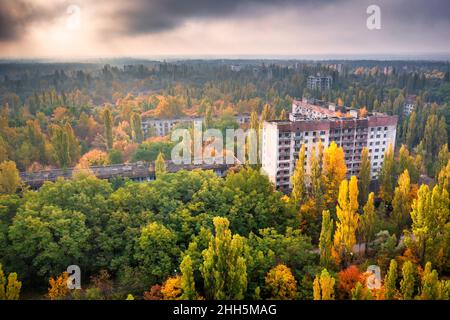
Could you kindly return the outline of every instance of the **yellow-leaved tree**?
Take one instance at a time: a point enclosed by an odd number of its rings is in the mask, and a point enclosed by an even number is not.
[[[283,264],[279,264],[268,272],[265,278],[266,289],[270,294],[270,298],[276,300],[291,300],[297,298],[297,282],[291,271],[288,267]]]
[[[336,222],[336,231],[334,235],[334,239],[333,256],[337,264],[346,264],[349,262],[352,255],[352,250],[356,243],[356,231],[358,227],[359,215],[357,212],[358,208],[358,185],[356,176],[351,176],[350,183],[346,180],[342,180],[339,190],[338,204],[336,207],[336,212],[338,220]]]
[[[325,149],[323,157],[323,178],[324,182],[323,184],[325,192],[324,193],[326,203],[328,208],[331,209],[336,202],[341,181],[345,179],[346,172],[347,170],[345,162],[345,156],[342,147],[338,147],[335,142],[332,142],[329,147]]]
[[[316,275],[315,279],[313,283],[313,294],[314,300],[334,300],[334,291],[335,279],[328,273],[327,269],[323,269],[320,275]]]

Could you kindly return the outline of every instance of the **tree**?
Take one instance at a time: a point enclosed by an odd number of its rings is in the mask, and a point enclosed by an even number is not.
[[[331,266],[332,258],[332,250],[333,240],[332,240],[334,221],[331,219],[329,210],[324,210],[322,214],[322,226],[319,240],[320,260],[320,265],[325,268],[329,268]]]
[[[80,149],[80,144],[76,136],[72,127],[68,121],[64,126],[64,130],[67,136],[68,146],[68,150],[69,154],[70,164],[76,163],[78,160],[80,156],[81,148]]]
[[[338,277],[338,291],[339,295],[338,295],[340,299],[347,299],[351,297],[352,289],[354,289],[356,284],[363,281],[363,276],[355,265],[352,265],[347,268],[339,272]]]
[[[363,204],[367,202],[367,198],[369,194],[369,189],[371,178],[371,168],[369,152],[367,147],[362,148],[361,158],[361,162],[359,176],[359,203]]]
[[[0,264],[0,300],[19,300],[21,287],[22,287],[22,282],[18,281],[17,278],[17,273],[10,273],[6,279],[5,275],[2,268],[2,264]]]
[[[302,145],[295,167],[293,175],[291,178],[291,182],[293,187],[291,195],[291,198],[294,204],[299,207],[304,198],[306,192],[305,177],[305,157],[306,159],[305,152],[305,145]]]
[[[441,189],[436,185],[431,192],[427,185],[422,184],[418,192],[417,199],[413,200],[411,215],[412,223],[411,232],[413,236],[407,236],[406,243],[409,248],[415,250],[421,262],[429,261],[438,266],[442,266],[448,258],[448,256],[441,254],[446,252],[445,230],[445,225],[448,224],[449,216],[449,195],[447,189]]]
[[[346,167],[345,160],[344,152],[342,147],[337,147],[336,143],[332,142],[329,147],[325,149],[323,160],[323,174],[325,194],[324,195],[328,208],[333,207],[336,202],[341,182],[345,177],[347,169]]]
[[[393,300],[396,297],[397,293],[396,285],[397,281],[397,263],[395,259],[392,259],[390,263],[389,269],[388,272],[385,277],[384,283],[385,295],[385,299],[389,300]]]
[[[287,114],[285,109],[282,109],[279,116],[279,120],[287,120]]]
[[[104,132],[106,142],[106,146],[108,150],[113,148],[113,119],[111,111],[109,107],[106,107],[103,111]]]
[[[173,277],[169,277],[164,283],[161,289],[161,291],[164,300],[178,300],[182,294],[182,291],[181,276],[177,276]]]
[[[384,159],[382,167],[379,175],[380,191],[380,197],[387,203],[391,203],[394,189],[395,181],[395,169],[394,154],[392,145],[389,146],[384,155]]]
[[[204,118],[204,122],[205,130],[211,128],[213,124],[212,113],[212,107],[208,105],[206,108]]]
[[[336,231],[334,235],[334,240],[333,255],[337,263],[347,263],[348,259],[352,254],[354,245],[356,244],[356,231],[358,226],[359,216],[357,212],[358,208],[358,191],[357,180],[355,176],[352,176],[350,182],[343,180],[339,189],[338,205],[336,207],[336,211],[338,220],[336,222]]]
[[[334,291],[335,279],[328,273],[327,269],[323,269],[320,275],[321,276],[317,275],[316,276],[313,283],[313,292],[314,300],[334,300]]]
[[[232,299],[236,300],[243,299],[247,288],[247,269],[245,255],[247,249],[243,238],[238,235],[232,235],[229,229],[229,222],[227,218],[215,217],[213,221],[215,228],[215,236],[211,238],[208,248],[203,251],[203,263],[200,270],[204,280],[204,284],[207,297],[215,300]]]
[[[182,274],[181,279],[181,286],[182,292],[181,299],[186,300],[193,300],[197,297],[197,293],[195,289],[195,283],[192,264],[192,261],[189,255],[186,255],[183,259],[180,265],[180,270]]]
[[[158,177],[162,174],[166,172],[166,165],[163,153],[161,152],[160,152],[155,162],[155,171],[156,177]]]
[[[395,188],[394,197],[392,203],[393,210],[392,213],[392,218],[397,228],[397,234],[400,234],[403,228],[409,224],[410,218],[411,203],[410,194],[410,179],[408,170],[405,170],[400,176],[398,180],[398,187]]]
[[[310,175],[311,195],[316,205],[317,211],[319,215],[322,211],[324,202],[323,199],[323,194],[324,184],[322,175],[323,157],[323,152],[324,147],[320,139],[316,149],[314,146],[310,156],[310,171],[311,171]]]
[[[62,272],[55,280],[52,276],[49,280],[48,297],[52,300],[57,300],[64,299],[69,295],[70,291],[68,285],[68,279],[69,277],[67,272]]]
[[[266,288],[270,295],[271,299],[278,300],[294,300],[297,296],[297,282],[291,271],[288,267],[283,264],[279,264],[268,272],[265,279]]]
[[[421,283],[422,286],[421,289],[420,299],[425,300],[436,300],[440,298],[440,285],[437,271],[432,269],[431,263],[427,262],[422,276]]]
[[[362,240],[366,242],[365,246],[367,251],[367,249],[374,238],[375,234],[376,227],[377,215],[375,209],[374,198],[374,194],[375,193],[371,192],[368,197],[367,202],[363,208],[364,214],[360,216],[360,222],[359,226],[360,232],[362,236]]]
[[[172,274],[177,264],[176,264],[179,252],[178,246],[176,245],[177,239],[176,234],[162,224],[155,222],[153,222],[142,228],[141,233],[137,240],[137,246],[135,250],[135,257],[141,268],[147,277],[149,283],[161,283],[168,275]]]
[[[144,138],[144,134],[142,128],[141,116],[137,113],[133,113],[131,117],[131,130],[132,140],[137,143],[140,144],[143,142]]]
[[[417,115],[415,111],[413,111],[410,116],[408,121],[408,125],[406,131],[406,143],[409,148],[413,148],[415,146],[416,142],[417,131],[416,127]]]
[[[54,155],[60,167],[65,168],[69,167],[71,163],[70,143],[67,131],[63,128],[57,125],[53,125],[51,129],[51,140],[54,152]]]
[[[15,194],[17,190],[21,184],[21,180],[18,169],[17,170],[15,162],[11,161],[5,161],[0,164],[0,194]]]
[[[402,296],[404,300],[409,300],[413,299],[414,294],[415,280],[415,273],[414,266],[411,261],[407,261],[403,264],[402,271],[402,277],[403,277],[400,283],[400,289]]]
[[[372,300],[373,298],[372,293],[369,288],[362,286],[364,285],[360,283],[362,282],[357,282],[354,288],[351,289],[351,299],[354,300]]]

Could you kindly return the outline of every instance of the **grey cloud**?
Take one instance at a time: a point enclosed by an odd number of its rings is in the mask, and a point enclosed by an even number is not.
[[[28,28],[31,24],[39,22],[46,22],[53,18],[57,13],[61,3],[57,4],[51,8],[37,5],[29,0],[0,0],[0,42],[11,41],[17,40],[26,34]]]

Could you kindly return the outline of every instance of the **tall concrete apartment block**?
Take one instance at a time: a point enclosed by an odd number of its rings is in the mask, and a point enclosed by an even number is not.
[[[331,89],[332,83],[333,80],[331,76],[322,76],[319,75],[315,76],[309,76],[307,79],[307,85],[308,89],[313,90],[327,90]]]
[[[276,120],[264,122],[262,136],[262,169],[273,183],[282,191],[289,191],[292,187],[289,179],[293,174],[300,149],[304,143],[306,152],[305,172],[310,173],[309,162],[312,152],[317,149],[317,145],[321,139],[325,148],[333,141],[344,150],[348,176],[359,174],[362,148],[366,146],[369,150],[372,172],[372,179],[376,179],[384,159],[384,154],[389,145],[395,146],[397,117],[378,113],[368,114],[362,118],[355,110],[347,110],[343,115],[337,112],[335,106],[331,105],[327,108],[309,103],[305,100],[301,101],[294,100],[289,120]]]

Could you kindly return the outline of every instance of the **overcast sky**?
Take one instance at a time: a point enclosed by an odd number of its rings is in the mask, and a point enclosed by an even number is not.
[[[99,57],[195,56],[284,55],[290,56],[343,54],[348,55],[365,55],[450,53],[450,1],[446,0],[126,0],[0,0],[0,58],[57,58],[61,59]],[[368,5],[377,4],[381,9],[381,30],[369,30],[366,25]]]

